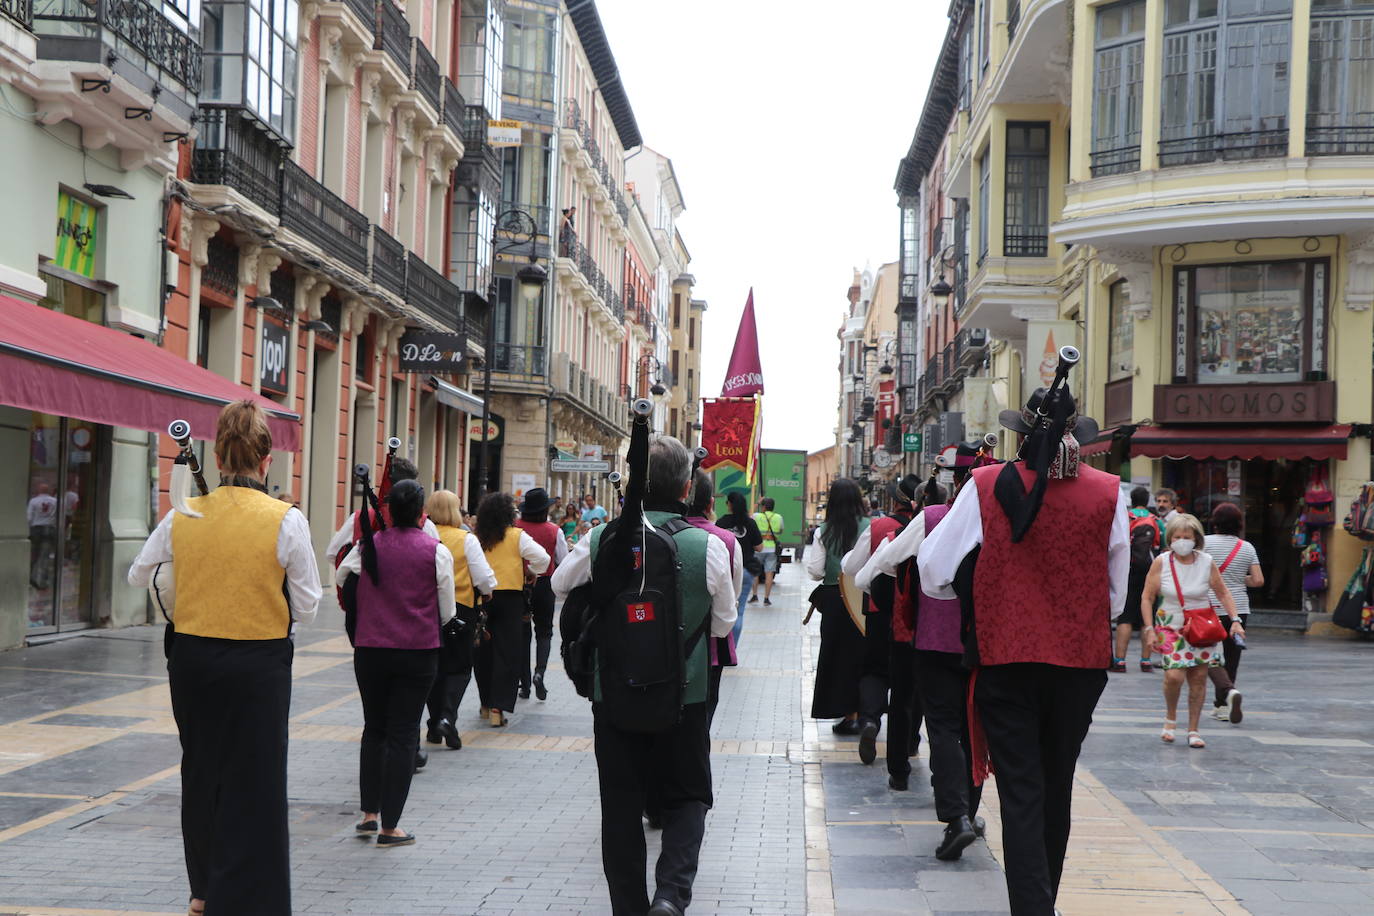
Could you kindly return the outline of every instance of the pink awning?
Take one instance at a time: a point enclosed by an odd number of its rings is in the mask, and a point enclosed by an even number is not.
[[[1118,427],[1112,427],[1100,431],[1097,436],[1088,442],[1080,445],[1080,455],[1084,457],[1105,454],[1109,452],[1117,435]]]
[[[300,417],[268,399],[185,360],[147,340],[22,301],[0,296],[0,404],[103,424],[163,433],[172,419],[187,419],[195,439],[213,440],[218,414],[226,403],[245,398],[258,402],[266,412],[275,448],[290,451],[300,450]]]
[[[1157,458],[1232,459],[1345,459],[1351,430],[1350,424],[1334,424],[1317,427],[1285,426],[1196,426],[1140,427],[1131,438],[1130,455]]]

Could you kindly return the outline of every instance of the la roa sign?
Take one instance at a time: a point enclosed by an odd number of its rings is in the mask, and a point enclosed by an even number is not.
[[[463,334],[408,330],[402,337],[399,344],[399,363],[401,372],[431,373],[438,372],[465,372],[465,352],[466,339]]]
[[[1318,382],[1267,384],[1183,384],[1155,386],[1154,420],[1158,423],[1171,424],[1202,423],[1210,424],[1253,423],[1268,425],[1279,423],[1334,423],[1335,382]]]

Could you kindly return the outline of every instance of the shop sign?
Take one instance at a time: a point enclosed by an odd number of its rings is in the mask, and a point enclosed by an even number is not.
[[[487,143],[493,147],[517,147],[522,145],[522,126],[520,120],[488,120]]]
[[[56,266],[88,278],[93,277],[98,228],[97,220],[99,209],[60,190],[57,213],[55,255],[54,262]]]
[[[609,461],[586,459],[553,459],[550,463],[551,472],[586,473],[605,473],[610,471],[611,466]]]
[[[561,439],[555,440],[554,445],[559,452],[569,455],[576,455],[578,446],[576,439],[566,439]]]
[[[903,434],[903,452],[908,453],[921,453],[923,444],[921,432],[907,432]]]
[[[264,391],[280,395],[287,395],[287,381],[290,369],[289,348],[290,333],[288,328],[264,317],[262,324],[260,363],[260,388]]]
[[[603,459],[603,446],[599,444],[584,444],[578,453],[578,458],[585,460],[599,461]]]
[[[533,473],[517,472],[512,474],[512,494],[517,501],[520,501],[529,490],[533,489],[537,486],[536,477]]]
[[[458,373],[466,371],[465,360],[466,337],[462,334],[408,330],[401,338],[399,346],[399,363],[401,372],[445,373],[449,372]]]
[[[499,415],[491,414],[487,426],[487,434],[484,438],[482,431],[482,424],[480,416],[470,418],[468,426],[468,437],[473,442],[480,442],[485,438],[493,444],[499,443],[502,438],[503,426],[503,420]]]
[[[1154,421],[1163,424],[1199,423],[1220,424],[1334,423],[1335,382],[1215,385],[1208,384],[1155,385]]]

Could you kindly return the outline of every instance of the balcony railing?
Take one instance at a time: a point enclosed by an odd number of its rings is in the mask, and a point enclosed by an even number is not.
[[[426,263],[413,252],[409,252],[407,260],[406,297],[408,303],[446,327],[459,329],[463,293],[453,284]]]
[[[27,29],[32,29],[33,23],[33,0],[0,0],[0,14]]]
[[[344,0],[345,5],[354,13],[365,26],[367,31],[375,33],[377,0]]]
[[[1021,19],[1021,4],[1020,0],[1008,0],[1007,11],[1007,21],[1008,45],[1015,38]]]
[[[1140,145],[1136,145],[1091,152],[1091,173],[1093,177],[1122,174],[1140,170]]]
[[[1273,130],[1226,133],[1162,140],[1159,144],[1159,160],[1162,167],[1204,163],[1219,160],[1242,160],[1266,158],[1278,158],[1286,156],[1288,145],[1288,129]]]
[[[192,157],[192,180],[202,184],[227,186],[233,188],[270,213],[277,214],[280,208],[283,150],[238,109],[200,108],[201,135]]]
[[[542,378],[546,375],[545,348],[541,346],[533,346],[504,343],[496,343],[493,358],[493,370],[511,375],[524,376],[530,378]]]
[[[71,40],[103,38],[105,29],[114,36],[105,42],[123,51],[130,50],[137,53],[151,66],[192,93],[198,93],[201,85],[202,63],[201,46],[180,30],[156,7],[144,0],[45,0],[39,12],[31,17],[33,31],[49,41],[40,42],[39,58],[60,60],[69,59]],[[32,0],[4,0],[7,6],[6,15],[13,19],[7,7],[31,6]]]
[[[1374,155],[1374,125],[1362,126],[1308,126],[1306,134],[1306,155],[1311,156],[1354,155]]]
[[[403,298],[406,296],[407,282],[407,272],[406,251],[404,245],[389,235],[374,223],[371,227],[372,244],[371,250],[370,277],[375,284]]]
[[[1004,238],[1004,256],[1009,257],[1043,257],[1047,255],[1048,238],[1047,229],[1043,227],[1028,227],[1008,226]]]
[[[467,335],[470,341],[482,342],[486,341],[490,323],[491,309],[490,305],[478,295],[463,293],[463,307],[460,319],[460,327]]]
[[[629,221],[629,207],[622,190],[615,181],[611,163],[603,156],[599,145],[582,115],[579,102],[575,99],[566,99],[564,107],[564,126],[577,132],[591,161],[593,171],[598,175],[601,183],[623,221]]]
[[[438,63],[419,37],[414,37],[412,41],[414,53],[410,87],[419,92],[422,98],[430,104],[436,114],[440,112],[444,89],[444,78],[441,73]]]
[[[455,109],[454,116],[460,120],[460,125],[457,129],[465,146],[465,154],[473,153],[486,144],[488,127],[489,114],[484,106],[470,104],[460,111]],[[449,109],[446,102],[445,114],[446,120],[449,115]]]
[[[370,229],[368,219],[312,178],[296,164],[288,160],[283,167],[280,215],[282,224],[318,245],[324,252],[364,275],[368,269],[368,238]]]
[[[466,133],[467,127],[466,121],[468,108],[463,97],[452,80],[445,77],[442,81],[443,96],[442,115],[443,123],[459,137],[467,148],[468,140]],[[484,121],[483,126],[484,131],[486,126]]]
[[[374,49],[384,51],[407,76],[411,71],[411,44],[409,23],[404,14],[391,0],[379,0],[377,8],[379,13],[375,26]]]

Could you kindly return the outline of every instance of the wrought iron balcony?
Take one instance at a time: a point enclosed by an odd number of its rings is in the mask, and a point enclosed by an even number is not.
[[[201,184],[229,186],[272,214],[279,213],[284,151],[240,109],[201,107],[200,112],[201,134],[192,158],[192,180]]]
[[[491,305],[480,295],[471,291],[463,293],[463,302],[460,326],[466,333],[470,341],[480,342],[485,345],[491,321]]]
[[[32,30],[33,24],[33,0],[0,0],[0,14],[27,29]]]
[[[378,14],[375,25],[374,49],[384,51],[403,72],[409,75],[411,71],[411,40],[409,23],[404,14],[391,0],[378,0],[377,10]]]
[[[367,218],[312,178],[296,164],[288,160],[283,166],[280,211],[281,223],[319,246],[321,250],[362,274],[368,271],[368,239],[370,228]]]
[[[31,16],[33,30],[39,36],[38,55],[39,59],[99,62],[107,60],[100,46],[105,44],[124,56],[135,55],[141,68],[151,68],[184,88],[192,95],[199,93],[202,70],[202,53],[199,44],[178,28],[155,6],[144,0],[43,0],[40,9]],[[32,0],[5,0],[7,16],[11,18],[10,7],[31,6]]]
[[[376,22],[376,12],[377,0],[344,0],[345,5],[352,11],[365,26],[367,30],[375,34]]]
[[[1090,153],[1091,161],[1091,173],[1093,177],[1122,174],[1140,170],[1140,145],[1136,145],[1104,150],[1095,150]]]
[[[392,237],[374,223],[371,227],[371,255],[369,275],[373,283],[400,297],[405,298],[407,289],[407,270],[406,251],[404,245]]]
[[[407,257],[406,299],[408,303],[447,328],[462,329],[461,314],[463,296],[461,290],[422,260],[413,251]]]
[[[563,126],[573,129],[581,136],[585,136],[586,126],[581,113],[580,104],[576,99],[569,98],[565,100]]]
[[[1159,144],[1159,158],[1161,167],[1203,163],[1218,160],[1228,161],[1267,158],[1280,158],[1286,156],[1288,145],[1288,130],[1284,129],[1213,134],[1161,140]]]
[[[1352,126],[1308,126],[1306,133],[1306,155],[1311,156],[1354,155],[1374,155],[1374,125]]]
[[[413,63],[410,86],[420,94],[431,106],[436,114],[440,114],[445,80],[441,73],[438,63],[419,37],[414,37],[412,41],[413,47]]]
[[[1048,227],[1016,226],[1008,225],[1004,234],[1004,256],[1009,257],[1045,257],[1048,249]]]
[[[541,346],[533,346],[504,343],[497,343],[495,347],[493,371],[530,378],[543,378],[546,374],[545,348]]]
[[[465,151],[468,144],[467,132],[467,114],[468,108],[463,97],[452,80],[445,77],[442,81],[442,117],[443,123],[464,142]],[[485,122],[482,128],[485,132]]]

